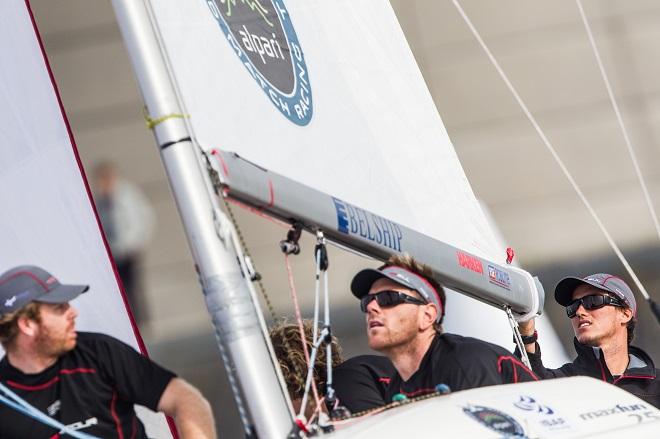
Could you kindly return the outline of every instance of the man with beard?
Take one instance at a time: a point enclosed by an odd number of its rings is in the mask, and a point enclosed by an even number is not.
[[[555,290],[555,299],[560,305],[565,306],[575,334],[574,344],[577,354],[576,360],[557,369],[546,369],[543,364],[536,334],[534,320],[518,324],[534,372],[542,379],[580,375],[587,375],[613,384],[660,408],[660,382],[657,377],[659,372],[654,366],[652,359],[641,349],[630,345],[634,335],[637,308],[634,296],[627,284],[618,277],[603,273],[599,273],[582,278],[568,277],[559,282]]]
[[[135,414],[134,404],[139,404],[174,417],[181,437],[210,438],[215,437],[213,418],[209,404],[194,387],[135,351],[127,345],[107,335],[75,331],[76,309],[68,303],[90,288],[85,285],[64,285],[42,268],[27,265],[14,268],[0,275],[0,342],[7,353],[0,362],[0,383],[43,413],[72,429],[78,429],[84,433],[100,437],[146,437],[144,427]],[[0,438],[44,437],[59,437],[60,431],[17,412],[8,406],[0,405]]]
[[[360,301],[361,309],[366,315],[367,332],[370,347],[388,357],[396,369],[387,389],[387,402],[399,394],[409,397],[417,396],[444,389],[438,385],[444,385],[455,391],[484,386],[535,380],[534,374],[509,352],[499,346],[475,339],[442,332],[442,324],[446,303],[444,290],[433,277],[430,269],[408,256],[395,255],[377,270],[369,269],[362,270],[352,279],[351,290]]]

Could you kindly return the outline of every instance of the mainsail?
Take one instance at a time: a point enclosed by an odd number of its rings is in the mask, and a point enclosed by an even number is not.
[[[207,151],[216,148],[236,152],[249,161],[397,223],[481,257],[503,264],[506,257],[505,248],[498,242],[473,193],[389,2],[290,2],[285,9],[283,2],[191,2],[159,1],[150,3],[154,20],[196,142]],[[510,330],[501,311],[452,293],[446,328],[508,346],[511,339]],[[559,361],[565,356],[551,328],[544,320],[541,325],[550,358],[555,353]],[[374,234],[356,218],[356,233]],[[393,251],[399,250],[392,240]]]

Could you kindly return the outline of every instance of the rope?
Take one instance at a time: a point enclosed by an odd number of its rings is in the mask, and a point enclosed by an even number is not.
[[[580,0],[576,0],[577,5],[583,22],[600,71],[604,81],[609,97],[611,103],[624,138],[626,146],[630,156],[639,182],[642,190],[657,233],[660,240],[660,225],[648,190],[639,165],[636,154],[632,146],[627,130],[625,126],[609,80],[604,67],[589,24]]]
[[[505,305],[504,308],[505,312],[506,312],[509,324],[514,335],[514,339],[517,346],[520,351],[521,355],[521,359],[524,364],[531,370],[532,368],[524,343],[523,343],[521,334],[518,325],[515,320],[511,310],[511,306]]]
[[[327,373],[326,382],[326,396],[320,400],[315,392],[317,405],[314,414],[307,423],[307,426],[311,426],[316,413],[320,411],[322,402],[325,400],[327,404],[332,404],[336,407],[337,403],[334,390],[332,386],[332,343],[330,317],[329,307],[328,268],[328,263],[326,243],[323,233],[319,230],[317,233],[317,244],[315,248],[315,258],[316,262],[315,279],[315,288],[314,317],[312,330],[313,341],[312,345],[313,347],[309,363],[299,419],[307,405],[307,400],[312,382],[314,368],[319,349],[323,349],[322,344],[326,343],[325,347],[326,351],[326,369]],[[323,272],[324,288],[324,326],[319,334],[319,294],[321,279],[321,272]],[[289,280],[292,284],[292,275]],[[319,425],[321,424],[321,420],[319,416]],[[289,255],[286,251],[284,255]],[[295,304],[297,307],[297,300]]]
[[[269,221],[274,224],[284,228],[290,228],[290,224],[283,221],[277,219],[265,213],[261,210],[248,205],[241,202],[235,199],[231,198],[227,198],[229,194],[223,194],[223,197],[226,201],[235,205],[238,207]]]
[[[37,421],[54,428],[58,429],[59,433],[69,435],[78,439],[99,439],[98,437],[82,432],[76,431],[52,418],[43,413],[13,392],[7,387],[0,383],[0,392],[7,396],[0,395],[0,402],[13,409],[28,416]]]
[[[254,265],[254,260],[251,255],[248,248],[243,234],[239,226],[234,213],[225,196],[222,197],[225,208],[236,231],[241,246],[245,255],[252,260]],[[269,295],[268,295],[261,279],[256,279],[255,282],[256,282],[268,309],[273,321],[277,321],[278,319],[271,301]]]
[[[286,253],[284,256],[290,291],[292,300],[294,307],[294,313],[298,326],[306,362],[308,367],[308,371],[313,371],[313,367],[310,358],[303,322],[297,297],[297,293],[293,275],[289,258]],[[308,389],[306,384],[306,390],[304,393],[299,415],[300,416],[304,414],[307,403]],[[316,387],[316,383],[312,380],[312,389],[315,401],[319,404],[319,400],[318,391]]]
[[[385,405],[344,416],[331,419],[330,423],[334,426],[345,426],[382,412],[392,408],[416,402],[446,395],[446,394],[435,391],[422,395],[406,399],[401,401],[392,402]]]
[[[190,116],[186,114],[174,113],[168,114],[154,119],[149,116],[146,106],[143,109],[143,113],[147,128],[153,130],[156,126],[165,121],[171,119],[186,119],[190,117]]]
[[[548,139],[508,78],[472,23],[462,8],[457,0],[452,0],[455,6],[492,63],[511,92],[530,122],[537,132],[546,147],[551,154],[580,199],[605,237],[610,246],[617,256],[645,298],[650,301],[649,295],[623,254],[612,238],[602,222],[577,184],[552,145]]]
[[[290,227],[290,225],[282,221],[276,219],[268,215],[262,211],[235,200],[229,199],[224,190],[221,197],[226,211],[233,225],[244,253],[248,258],[252,259],[245,239],[230,203],[230,202],[258,216],[266,219],[282,227]],[[295,315],[308,368],[310,367],[310,361],[299,305],[297,299],[297,295],[290,262],[287,255],[285,253],[285,261],[291,294],[294,304],[294,309]],[[263,283],[260,277],[255,280],[274,323],[283,320],[277,314]],[[319,397],[316,383],[312,381],[312,389],[317,405],[315,412],[319,411],[322,401]],[[285,349],[289,357],[293,350],[285,338]],[[293,365],[297,364],[290,356],[289,360]],[[213,154],[219,162],[221,160],[217,154]],[[301,374],[304,372],[297,369],[297,373]],[[302,413],[304,413],[304,404],[303,409]]]

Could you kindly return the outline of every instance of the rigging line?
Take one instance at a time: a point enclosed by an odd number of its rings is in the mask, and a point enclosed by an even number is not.
[[[289,257],[286,253],[284,256],[288,280],[292,299],[294,307],[294,313],[297,322],[304,354],[306,362],[308,366],[308,370],[312,369],[314,365],[310,363],[310,357],[307,342],[307,336],[304,329],[304,325],[299,306],[295,284]],[[314,399],[318,405],[319,402],[319,398],[315,380],[312,380],[312,388]],[[301,405],[301,414],[304,414],[305,406]],[[307,391],[303,397],[303,401],[306,402]]]
[[[312,339],[314,345],[317,340],[318,335],[319,313],[319,307],[320,285],[321,261],[321,251],[319,248],[316,253],[315,288],[314,310],[313,329],[313,334]]]
[[[233,202],[239,206],[246,208],[259,216],[264,217],[282,226],[287,224],[267,215],[257,209],[253,209],[249,206],[229,198],[222,191],[222,198],[226,210],[234,227],[237,236],[242,250],[247,257],[251,258],[248,246],[232,208],[229,202]],[[260,276],[255,280],[269,311],[274,323],[282,319],[277,314],[263,283],[263,279]],[[296,315],[300,333],[304,335],[304,329],[300,332],[300,324],[302,321],[296,297],[297,297],[293,276],[287,255],[285,253],[285,260],[289,279],[289,283],[294,300]],[[284,346],[289,362],[294,365],[296,372],[302,375],[303,371],[298,370],[297,363],[292,357],[294,350],[289,344],[288,339],[284,337]],[[302,343],[307,363],[309,365],[307,346],[303,338]],[[313,383],[313,391],[318,405],[318,392],[315,381]],[[273,361],[277,368],[281,370],[279,363],[279,359],[273,354]],[[222,360],[229,364],[225,355]],[[285,382],[284,384],[288,392],[288,389]],[[233,378],[230,374],[230,380]]]
[[[578,196],[600,229],[607,241],[646,300],[650,300],[650,296],[626,259],[598,216],[557,153],[546,136],[510,81],[470,20],[462,8],[457,0],[452,0],[455,6],[466,23],[492,63],[511,92],[530,122],[536,130],[544,144],[553,157]]]
[[[318,354],[324,339],[328,333],[328,331],[325,327],[321,334],[322,337],[313,344],[309,362],[310,365],[307,372],[305,384],[305,390],[303,396],[299,414],[298,415],[299,418],[304,418],[304,414],[306,410],[310,387],[315,388],[315,381],[313,377],[315,372],[314,367],[315,366]],[[315,412],[322,403],[322,400],[317,397],[319,396],[315,393],[314,397],[316,398],[316,405]],[[306,338],[306,334],[302,335]],[[312,422],[309,420],[308,424]]]
[[[593,36],[591,28],[580,0],[576,0],[577,5],[583,22],[600,71],[602,76],[614,111],[625,141],[626,146],[630,156],[646,202],[654,224],[659,240],[660,238],[660,225],[646,184],[635,152],[631,144],[627,129],[624,123],[607,74],[603,64]]]
[[[69,435],[78,439],[99,439],[98,437],[82,432],[74,430],[69,426],[65,425],[43,413],[23,399],[21,398],[0,382],[0,402],[13,409],[37,421],[54,428],[59,429],[59,433]]]

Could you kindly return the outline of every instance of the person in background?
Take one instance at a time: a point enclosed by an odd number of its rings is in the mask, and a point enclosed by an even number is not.
[[[106,239],[109,245],[121,280],[136,320],[140,324],[147,319],[144,301],[142,294],[142,265],[145,249],[152,235],[155,223],[153,209],[145,196],[138,187],[120,177],[117,167],[112,162],[101,162],[95,166],[93,173],[93,187],[96,206]]]
[[[566,308],[567,315],[570,320],[575,334],[574,343],[577,355],[574,361],[556,369],[548,369],[543,365],[540,347],[537,341],[534,319],[518,324],[533,371],[542,379],[580,375],[590,376],[613,384],[660,408],[660,383],[658,373],[651,358],[641,349],[631,345],[635,332],[637,305],[633,293],[625,282],[618,277],[603,273],[596,273],[583,278],[567,277],[559,282],[555,290],[555,301]],[[516,354],[520,357],[520,352],[516,349]]]
[[[386,394],[386,401],[408,397],[419,396],[437,391],[445,392],[448,385],[450,390],[455,391],[490,385],[536,380],[534,374],[509,352],[499,346],[475,339],[443,332],[442,323],[446,307],[445,292],[433,276],[431,270],[408,255],[394,255],[379,269],[365,269],[356,274],[351,283],[351,290],[360,301],[361,310],[365,313],[368,339],[371,348],[384,354],[390,359],[396,370],[390,381]]]
[[[36,266],[26,265],[8,270],[0,276],[0,342],[6,353],[0,361],[0,383],[40,411],[70,428],[98,437],[147,438],[144,427],[136,415],[133,405],[138,404],[173,417],[181,438],[215,438],[215,427],[210,405],[197,389],[139,353],[129,346],[108,335],[76,331],[75,322],[78,312],[69,302],[88,290],[90,286],[63,284],[46,270]],[[36,438],[59,437],[60,433],[57,429],[18,412],[8,405],[0,404],[0,438]]]

